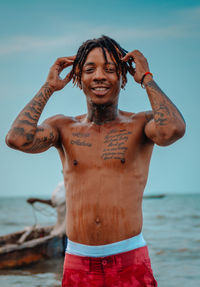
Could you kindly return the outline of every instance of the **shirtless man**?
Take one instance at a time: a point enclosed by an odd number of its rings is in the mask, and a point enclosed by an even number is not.
[[[69,239],[65,260],[62,286],[136,286],[158,286],[152,273],[147,247],[142,235],[142,198],[147,179],[150,160],[154,144],[165,146],[171,144],[183,136],[185,131],[185,123],[180,113],[174,105],[156,84],[149,70],[148,62],[141,52],[137,50],[128,53],[109,37],[104,36],[97,39],[86,41],[79,49],[76,56],[59,58],[51,68],[46,81],[34,98],[28,103],[15,120],[6,138],[6,142],[10,147],[29,153],[36,153],[43,152],[53,146],[57,148],[62,162],[65,183],[67,192],[66,196],[67,206],[67,221],[66,232]],[[38,121],[45,105],[54,92],[62,89],[72,79],[85,94],[87,103],[87,114],[74,117],[59,115],[49,118],[38,126]],[[120,91],[125,85],[127,81],[126,75],[129,71],[135,82],[140,84],[146,89],[153,111],[135,113],[118,110],[118,103]],[[72,71],[63,79],[58,76],[63,70],[72,65]]]

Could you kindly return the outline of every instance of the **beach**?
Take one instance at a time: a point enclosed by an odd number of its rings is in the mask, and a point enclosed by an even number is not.
[[[143,226],[143,235],[148,245],[154,273],[156,279],[159,287],[177,287],[200,286],[200,274],[199,270],[200,262],[200,210],[199,206],[200,200],[200,195],[193,195],[187,194],[185,195],[167,195],[163,198],[154,198],[144,199],[143,204],[144,225]],[[35,214],[30,205],[26,204],[26,197],[13,198],[0,197],[0,235],[2,235],[20,230],[36,223],[42,225],[50,225],[56,221],[55,212],[50,208],[43,209],[41,204],[36,206],[45,214],[38,213]],[[25,268],[14,270],[0,270],[0,286],[3,287],[54,287],[61,286],[63,257],[42,262]]]

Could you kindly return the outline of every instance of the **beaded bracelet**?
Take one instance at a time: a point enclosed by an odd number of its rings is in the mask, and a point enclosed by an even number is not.
[[[150,72],[145,72],[143,76],[142,75],[141,83],[141,87],[144,88],[146,87],[144,86],[143,83],[145,76],[149,74],[153,77],[153,74]]]

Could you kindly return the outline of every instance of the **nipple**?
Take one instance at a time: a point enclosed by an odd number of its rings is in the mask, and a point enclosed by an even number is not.
[[[78,165],[78,161],[76,160],[73,161],[74,166],[77,166]]]

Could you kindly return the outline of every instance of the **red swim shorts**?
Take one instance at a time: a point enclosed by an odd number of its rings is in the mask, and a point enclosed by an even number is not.
[[[66,253],[65,257],[63,273],[62,287],[152,287],[156,287],[157,283],[153,276],[147,246],[145,246],[127,252],[109,256],[103,257],[91,257],[79,256]]]

